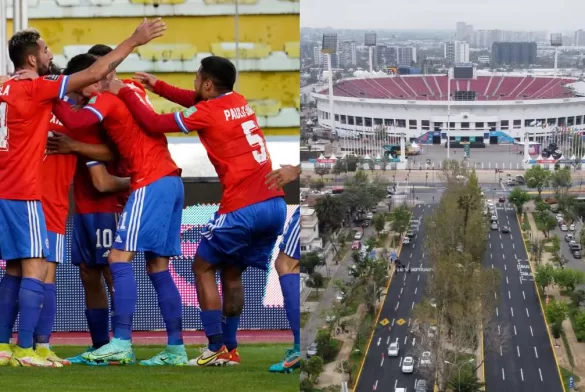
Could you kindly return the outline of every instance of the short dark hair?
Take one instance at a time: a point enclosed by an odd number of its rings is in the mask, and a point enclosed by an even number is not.
[[[63,73],[65,75],[70,75],[84,70],[88,68],[92,65],[97,61],[97,57],[93,55],[88,53],[83,53],[85,54],[80,54],[73,57],[68,63]]]
[[[218,92],[227,92],[232,91],[236,80],[237,72],[233,63],[226,58],[217,56],[210,56],[202,59],[201,63],[200,72],[203,78],[212,80]]]
[[[26,63],[27,57],[31,55],[39,55],[40,48],[37,41],[41,38],[40,33],[34,29],[26,29],[16,33],[9,39],[8,46],[9,56],[14,65],[15,68],[22,68]]]
[[[96,44],[89,49],[87,53],[98,57],[102,57],[108,54],[114,50],[109,46],[102,44]]]

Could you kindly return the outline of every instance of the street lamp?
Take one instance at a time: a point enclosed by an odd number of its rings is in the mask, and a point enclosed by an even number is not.
[[[445,360],[444,362],[447,364],[455,366],[458,368],[458,391],[460,392],[461,390],[460,385],[460,381],[461,369],[464,365],[469,364],[473,362],[475,362],[476,361],[472,358],[467,361],[464,362],[459,365],[455,364]]]

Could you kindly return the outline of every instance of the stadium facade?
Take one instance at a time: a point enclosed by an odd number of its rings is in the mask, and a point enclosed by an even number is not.
[[[450,79],[450,101],[447,75],[410,75],[344,79],[334,84],[334,104],[335,132],[339,137],[354,138],[373,137],[383,126],[389,135],[405,135],[408,140],[423,144],[434,144],[445,143],[448,137],[451,142],[474,142],[481,145],[512,143],[525,140],[540,141],[562,127],[570,127],[579,130],[585,128],[585,97],[575,89],[577,78],[505,74],[492,74],[463,79]],[[329,90],[325,88],[312,93],[317,103],[319,125],[325,128],[332,129]]]

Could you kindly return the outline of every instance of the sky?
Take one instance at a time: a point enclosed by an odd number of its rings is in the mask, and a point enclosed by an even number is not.
[[[356,29],[419,30],[455,30],[455,25],[459,20],[474,25],[474,29],[497,29],[519,31],[555,31],[564,32],[585,28],[585,0],[391,0],[301,0],[301,27],[325,27]]]

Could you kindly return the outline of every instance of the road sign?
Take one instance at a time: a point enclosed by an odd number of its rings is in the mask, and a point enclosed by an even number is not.
[[[569,381],[569,387],[572,391],[574,388],[574,377],[572,376],[570,376]]]
[[[380,321],[380,324],[383,326],[385,326],[389,324],[389,320],[386,318],[384,318],[384,319]]]
[[[405,324],[406,322],[405,320],[401,318],[401,320],[400,318],[397,322],[396,320],[396,324],[400,325],[401,326]]]

